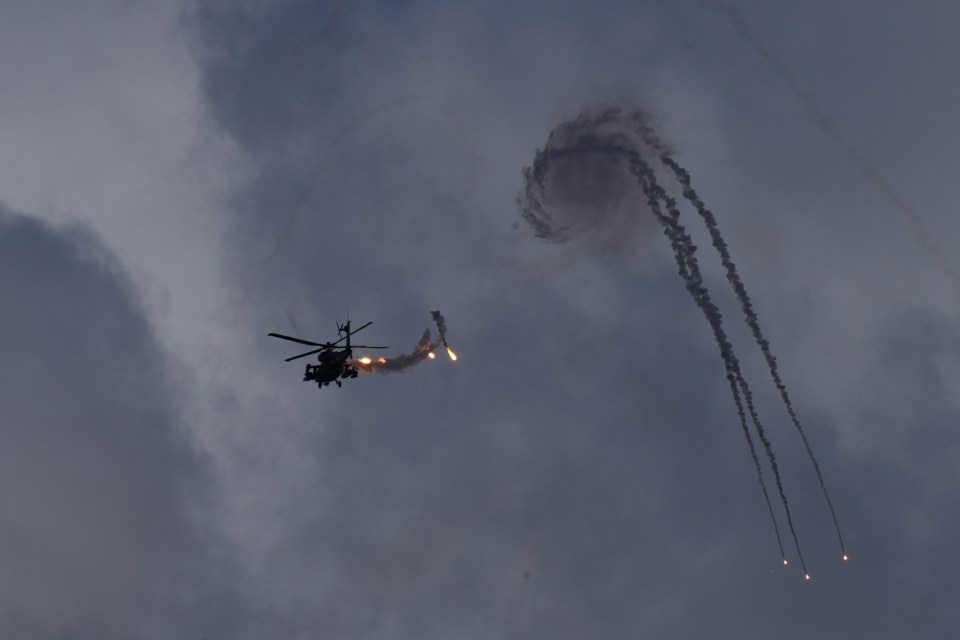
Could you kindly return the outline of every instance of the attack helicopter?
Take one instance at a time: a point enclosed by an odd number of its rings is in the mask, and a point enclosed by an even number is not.
[[[269,333],[270,336],[318,348],[285,359],[287,362],[318,353],[319,364],[306,364],[303,381],[316,382],[319,389],[333,382],[341,388],[341,380],[358,377],[358,370],[351,364],[352,356],[352,348],[377,349],[384,349],[389,348],[382,346],[352,345],[350,339],[352,335],[371,325],[371,321],[351,331],[349,320],[344,324],[337,324],[339,338],[332,342],[319,343],[277,333]],[[342,341],[346,341],[344,345],[337,347]]]

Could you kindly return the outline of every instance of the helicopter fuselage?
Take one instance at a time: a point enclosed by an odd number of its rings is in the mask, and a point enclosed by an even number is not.
[[[369,322],[352,331],[348,320],[344,325],[338,325],[338,332],[340,336],[336,341],[321,343],[276,333],[270,333],[269,336],[318,348],[287,358],[286,362],[317,353],[318,364],[306,364],[303,381],[316,382],[319,387],[327,386],[330,382],[334,382],[341,387],[341,379],[354,378],[358,377],[358,370],[351,365],[352,347],[375,349],[384,349],[388,347],[361,345],[351,345],[350,337],[355,333],[369,326],[373,322]],[[342,341],[347,341],[344,346],[339,347],[335,346]]]
[[[304,381],[316,381],[319,387],[326,386],[331,382],[335,382],[340,385],[339,378],[355,378],[358,374],[357,370],[349,365],[348,362],[352,354],[345,350],[340,351],[324,351],[317,355],[319,364],[315,365],[307,363],[304,374]]]

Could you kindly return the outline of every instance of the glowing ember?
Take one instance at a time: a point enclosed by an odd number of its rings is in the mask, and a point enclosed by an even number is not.
[[[457,360],[457,356],[449,346],[447,346],[446,349],[447,353],[451,360],[455,361]]]
[[[787,566],[788,564],[788,559],[784,558],[783,561],[784,566]]]
[[[379,363],[384,364],[386,363],[386,358],[384,357],[380,357],[378,360]]]
[[[358,360],[361,364],[368,365],[371,363],[371,359],[368,357],[363,357]]]
[[[433,352],[429,352],[428,355],[429,358],[431,359],[435,359],[436,356],[435,355]]]
[[[848,557],[845,553],[842,557],[843,562],[848,560]]]
[[[805,576],[805,580],[811,580],[811,575],[808,573],[806,573]]]

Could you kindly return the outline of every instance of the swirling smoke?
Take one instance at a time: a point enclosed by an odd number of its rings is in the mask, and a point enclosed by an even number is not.
[[[804,575],[809,579],[773,449],[755,407],[752,393],[724,328],[721,315],[704,282],[696,254],[697,249],[681,221],[677,201],[663,185],[680,192],[704,222],[744,316],[746,322],[767,363],[768,370],[812,464],[835,527],[844,561],[847,557],[836,514],[817,461],[782,380],[770,346],[761,329],[758,316],[720,233],[715,215],[708,209],[692,186],[690,174],[673,158],[671,150],[661,141],[645,112],[611,108],[587,111],[553,129],[544,148],[536,152],[532,165],[523,169],[524,185],[517,199],[521,214],[538,238],[557,244],[586,236],[596,247],[598,242],[606,246],[635,239],[655,221],[671,243],[679,273],[689,293],[710,326],[724,364],[731,393],[785,565],[786,561],[780,531],[754,441],[754,434],[762,444]]]

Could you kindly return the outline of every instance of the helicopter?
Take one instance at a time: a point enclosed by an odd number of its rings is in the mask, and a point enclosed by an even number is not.
[[[339,387],[343,386],[341,380],[358,377],[358,370],[350,364],[353,347],[368,349],[384,349],[389,348],[381,346],[351,345],[350,336],[371,325],[371,321],[351,331],[349,319],[345,324],[337,324],[339,339],[332,342],[319,343],[276,333],[269,333],[268,336],[282,339],[319,348],[284,359],[287,362],[317,353],[319,364],[306,364],[303,381],[311,382],[315,381],[319,389],[333,382]],[[335,346],[345,340],[345,344],[340,347]]]

